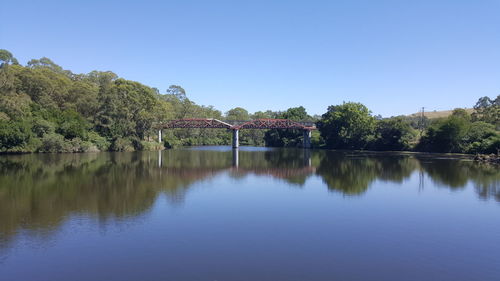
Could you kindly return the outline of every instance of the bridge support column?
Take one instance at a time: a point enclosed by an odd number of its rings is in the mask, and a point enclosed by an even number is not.
[[[232,147],[234,148],[238,148],[239,146],[239,131],[240,130],[236,129],[231,130],[233,131],[232,142]]]
[[[158,142],[161,143],[162,143],[162,130],[159,130],[158,133]]]
[[[311,130],[303,130],[303,148],[311,148]]]

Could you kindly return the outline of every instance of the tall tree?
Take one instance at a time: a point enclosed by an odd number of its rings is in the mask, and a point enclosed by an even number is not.
[[[369,142],[375,137],[373,135],[375,127],[375,119],[371,114],[367,107],[360,103],[348,102],[341,105],[329,106],[327,113],[323,114],[321,119],[317,124],[320,132],[328,147],[340,149],[364,149]]]
[[[280,146],[291,147],[296,147],[301,145],[303,140],[303,135],[302,131],[298,130],[271,129],[271,130],[266,131],[264,138],[267,146],[282,147]],[[287,119],[295,121],[308,121],[312,119],[307,113],[304,107],[300,106],[287,109],[285,112],[281,112],[276,114],[275,118],[282,119]]]
[[[370,145],[370,149],[381,150],[390,150],[392,151],[407,150],[411,148],[411,142],[415,139],[416,135],[416,131],[411,126],[409,121],[402,117],[394,117],[392,118],[384,119],[377,121],[376,125],[375,134],[376,139],[372,145]]]
[[[474,112],[472,115],[473,121],[483,121],[495,125],[500,130],[500,94],[495,99],[491,99],[486,96],[479,99],[474,107]]]
[[[12,54],[12,53],[7,50],[3,49],[0,49],[0,67],[10,64],[19,64],[17,60]]]
[[[241,107],[235,107],[237,108],[230,109],[226,114],[226,118],[229,120],[236,120],[245,121],[250,119],[250,116],[247,110]]]

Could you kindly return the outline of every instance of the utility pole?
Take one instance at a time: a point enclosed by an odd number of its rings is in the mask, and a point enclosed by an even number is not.
[[[426,108],[422,107],[420,119],[420,137],[422,137],[424,128],[424,109]]]

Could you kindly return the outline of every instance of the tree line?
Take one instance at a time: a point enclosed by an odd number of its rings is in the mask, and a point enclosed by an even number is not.
[[[162,145],[156,139],[155,123],[167,120],[186,118],[213,118],[225,120],[246,120],[262,118],[282,118],[297,121],[317,121],[318,131],[313,131],[312,142],[314,146],[336,149],[375,150],[413,150],[439,152],[493,153],[500,147],[500,95],[494,99],[486,97],[479,99],[473,114],[457,108],[449,118],[432,119],[404,116],[385,118],[373,115],[367,107],[359,103],[350,102],[328,107],[327,112],[321,116],[310,116],[302,106],[290,108],[285,111],[259,111],[252,114],[242,107],[233,108],[224,114],[212,106],[198,105],[188,98],[184,89],[177,85],[172,85],[164,92],[137,82],[124,79],[109,71],[93,71],[87,74],[76,74],[64,69],[47,58],[30,60],[25,66],[21,65],[9,51],[0,49],[0,152],[74,152],[151,150],[188,145],[226,145],[231,143],[231,135],[226,129],[185,129],[165,130]],[[241,145],[296,147],[302,143],[302,132],[295,130],[241,130],[240,135]]]
[[[480,98],[474,107],[474,111],[471,115],[464,109],[455,109],[449,117],[430,119],[419,117],[400,116],[388,118],[380,118],[372,115],[367,107],[359,103],[351,102],[329,107],[327,113],[323,114],[317,124],[322,137],[323,145],[329,148],[340,149],[396,151],[412,150],[416,151],[454,153],[497,153],[500,148],[500,95],[493,99],[486,97]]]

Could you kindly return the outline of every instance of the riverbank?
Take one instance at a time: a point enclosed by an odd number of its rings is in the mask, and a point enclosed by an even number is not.
[[[339,152],[369,155],[393,155],[395,154],[416,156],[420,158],[431,158],[454,159],[473,160],[481,162],[498,163],[499,159],[498,156],[493,155],[478,155],[459,153],[445,153],[433,152],[411,151],[387,151],[365,150],[354,150],[332,149],[324,147],[316,147],[311,150],[337,151]],[[25,154],[80,154],[105,152],[121,152],[144,151],[155,151],[177,149],[203,147],[212,147],[212,145],[177,146],[171,148],[167,148],[156,142],[142,142],[142,146],[141,149],[136,149],[132,146],[126,146],[125,149],[119,150],[75,150],[53,151],[37,151],[33,152],[27,151],[16,151],[0,152],[0,155]],[[259,146],[240,146],[240,148],[254,147],[265,148],[270,148],[303,149],[296,147],[281,147]],[[230,149],[231,149],[231,145],[225,145]],[[222,146],[214,146],[218,148]]]
[[[500,165],[500,155],[490,154],[489,155],[483,154],[478,154],[474,156],[474,160],[480,162],[487,163],[491,163]]]

